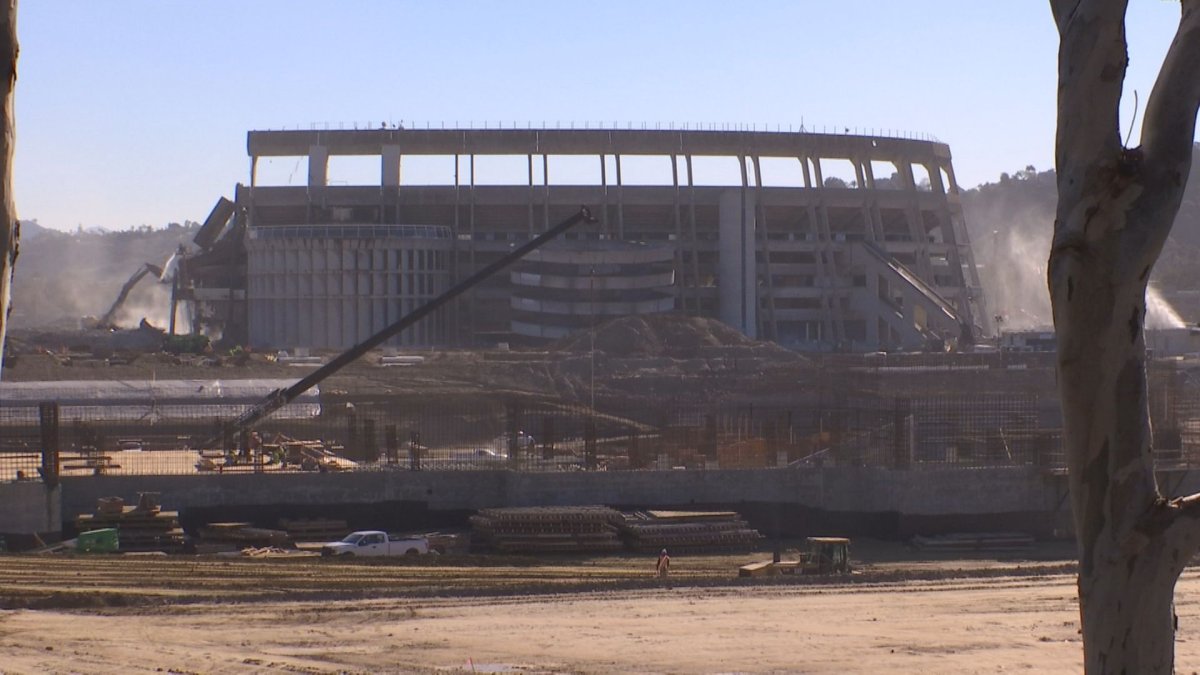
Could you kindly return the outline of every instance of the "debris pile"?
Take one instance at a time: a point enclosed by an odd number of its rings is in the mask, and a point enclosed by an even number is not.
[[[1000,533],[957,533],[928,537],[918,535],[912,538],[911,545],[920,551],[953,553],[972,552],[1021,552],[1030,550],[1034,544],[1034,539],[1030,534],[1015,532],[1004,532]]]
[[[159,502],[159,493],[139,493],[139,503],[135,506],[127,506],[122,498],[116,497],[99,498],[95,514],[81,514],[76,519],[76,528],[81,532],[114,527],[118,532],[120,552],[155,552],[180,553],[184,546],[184,532],[179,524],[177,511],[162,511]]]
[[[255,527],[249,522],[221,522],[210,523],[200,528],[199,533],[201,541],[196,546],[196,553],[214,553],[266,547],[286,548],[291,546],[292,541],[287,532],[283,531]]]
[[[788,360],[803,358],[786,349],[772,344],[756,342],[730,326],[713,319],[665,313],[661,314],[634,315],[613,319],[598,326],[592,331],[580,331],[553,344],[552,350],[574,353],[586,353],[594,349],[614,357],[657,356],[686,359],[711,355],[729,347],[761,349]]]
[[[621,526],[622,535],[632,550],[646,552],[664,548],[672,550],[735,550],[752,548],[762,536],[735,512],[646,511],[625,514]]]
[[[623,519],[619,511],[601,506],[571,506],[567,507],[528,507],[484,509],[470,519],[473,530],[473,541],[476,545],[507,553],[571,553],[616,551],[622,549],[622,543],[618,537],[618,525]]]
[[[468,552],[470,541],[470,537],[465,534],[457,533],[450,533],[434,532],[423,535],[428,541],[429,549],[439,554],[464,554]]]

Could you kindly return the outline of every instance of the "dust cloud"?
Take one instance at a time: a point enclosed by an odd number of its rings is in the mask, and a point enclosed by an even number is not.
[[[1018,173],[1016,178],[1004,179],[998,184],[987,184],[966,193],[963,202],[966,220],[989,313],[1002,318],[999,327],[1002,331],[1048,329],[1053,323],[1046,276],[1056,205],[1056,194],[1053,171],[1038,172],[1027,170]],[[1152,329],[1184,327],[1187,323],[1162,295],[1161,289],[1152,284],[1147,293],[1146,327]]]
[[[190,228],[177,227],[167,229],[112,232],[82,232],[68,233],[38,228],[23,234],[20,255],[14,271],[12,327],[17,328],[41,328],[53,326],[70,329],[80,327],[82,317],[102,317],[116,299],[123,285],[146,263],[162,265],[180,244],[189,243],[194,232]],[[136,328],[143,318],[158,327],[166,327],[169,313],[170,285],[161,283],[153,274],[147,274],[133,289],[122,309],[114,318],[117,326]]]

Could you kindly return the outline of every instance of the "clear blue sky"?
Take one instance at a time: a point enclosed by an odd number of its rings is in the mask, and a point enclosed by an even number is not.
[[[443,2],[272,0],[121,0],[21,0],[18,24],[21,52],[16,100],[18,133],[15,178],[19,215],[59,229],[98,226],[115,229],[204,219],[215,200],[248,179],[246,130],[388,120],[549,122],[575,120],[742,123],[898,129],[932,134],[951,145],[960,184],[967,188],[1031,164],[1043,170],[1052,164],[1057,37],[1046,2],[986,0],[711,2]],[[1161,0],[1132,0],[1128,24],[1131,64],[1126,83],[1127,115],[1137,88],[1143,106],[1178,19],[1179,3]]]

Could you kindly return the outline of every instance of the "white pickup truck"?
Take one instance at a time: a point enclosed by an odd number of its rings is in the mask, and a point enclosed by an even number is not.
[[[355,531],[339,541],[322,544],[321,552],[323,556],[394,556],[427,554],[430,550],[428,540],[424,537],[399,537],[380,531]]]

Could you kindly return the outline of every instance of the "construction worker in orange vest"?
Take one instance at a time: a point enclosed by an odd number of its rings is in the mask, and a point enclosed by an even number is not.
[[[656,565],[656,572],[659,577],[665,577],[669,574],[670,561],[670,557],[665,547],[660,553]]]

